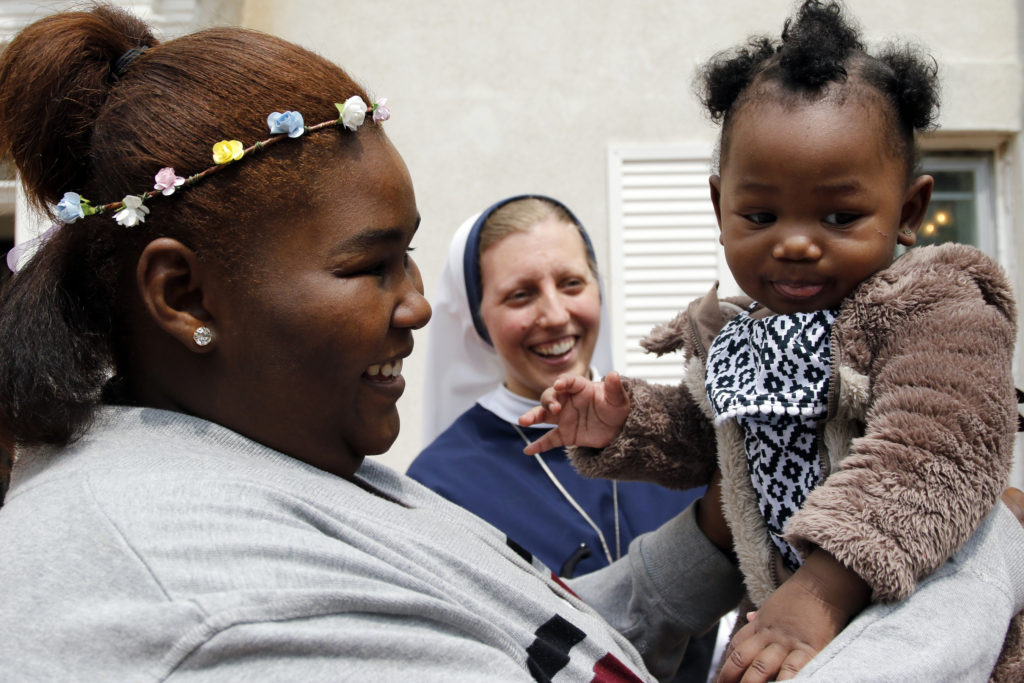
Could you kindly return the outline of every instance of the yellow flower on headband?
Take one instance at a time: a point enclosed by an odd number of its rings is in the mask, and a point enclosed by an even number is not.
[[[244,146],[239,140],[223,140],[213,145],[213,160],[216,165],[224,164],[241,159],[244,154]]]

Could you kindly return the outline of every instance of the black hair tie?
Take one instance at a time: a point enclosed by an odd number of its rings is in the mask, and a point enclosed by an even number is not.
[[[111,71],[115,79],[120,79],[125,73],[131,64],[148,49],[148,46],[140,46],[127,51],[117,59],[112,68]]]

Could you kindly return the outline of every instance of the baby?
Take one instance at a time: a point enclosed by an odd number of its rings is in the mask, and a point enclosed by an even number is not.
[[[785,25],[780,42],[758,37],[739,49],[718,55],[702,70],[703,101],[722,127],[717,171],[709,184],[728,266],[746,297],[720,301],[715,290],[645,341],[645,349],[660,354],[683,349],[687,373],[680,387],[654,386],[609,375],[600,383],[562,376],[520,423],[552,422],[558,426],[525,450],[529,453],[572,444],[575,467],[588,476],[651,480],[680,489],[708,483],[720,468],[725,511],[751,603],[756,611],[734,636],[721,679],[738,681],[748,667],[768,677],[790,677],[828,643],[870,600],[899,601],[959,548],[998,499],[1008,479],[1016,421],[1016,402],[1011,367],[1017,322],[1010,286],[999,266],[973,247],[955,244],[915,249],[895,259],[897,245],[912,247],[930,201],[933,178],[916,174],[916,134],[932,125],[938,104],[934,62],[903,46],[870,55],[837,4],[806,1]]]

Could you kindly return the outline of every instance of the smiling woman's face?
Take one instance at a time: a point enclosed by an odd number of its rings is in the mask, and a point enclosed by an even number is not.
[[[420,220],[409,175],[400,156],[383,137],[365,135],[358,160],[339,161],[336,168],[324,169],[316,204],[277,231],[258,255],[260,272],[253,282],[225,287],[229,304],[217,313],[217,348],[224,371],[217,384],[219,412],[214,420],[271,447],[340,476],[351,477],[365,455],[386,452],[398,434],[399,422],[396,404],[405,387],[400,363],[413,349],[412,331],[426,324],[431,314],[418,272],[407,251]]]
[[[576,226],[551,216],[525,230],[511,233],[487,249],[480,257],[482,287],[481,316],[505,370],[508,390],[534,400],[562,373],[587,375],[596,343],[600,322],[600,297],[598,284],[589,266],[585,244]]]

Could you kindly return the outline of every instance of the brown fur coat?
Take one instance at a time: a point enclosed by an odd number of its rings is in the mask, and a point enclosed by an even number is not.
[[[819,439],[822,480],[786,526],[786,539],[804,553],[821,546],[869,583],[876,601],[900,600],[912,594],[918,580],[935,570],[963,544],[997,500],[1007,484],[1017,419],[1016,398],[1011,369],[1016,332],[1016,312],[1009,282],[999,266],[976,249],[962,245],[915,248],[861,284],[842,304],[832,332],[832,357],[828,415]],[[758,605],[785,579],[784,568],[769,538],[750,483],[741,430],[733,420],[713,429],[704,386],[704,367],[710,342],[727,321],[751,303],[748,299],[719,300],[715,289],[672,321],[655,329],[643,345],[657,355],[680,350],[685,354],[686,373],[681,386],[671,387],[626,380],[632,411],[620,435],[604,450],[572,449],[574,465],[586,476],[654,481],[674,489],[706,484],[717,465],[723,472],[723,506],[750,599]]]

